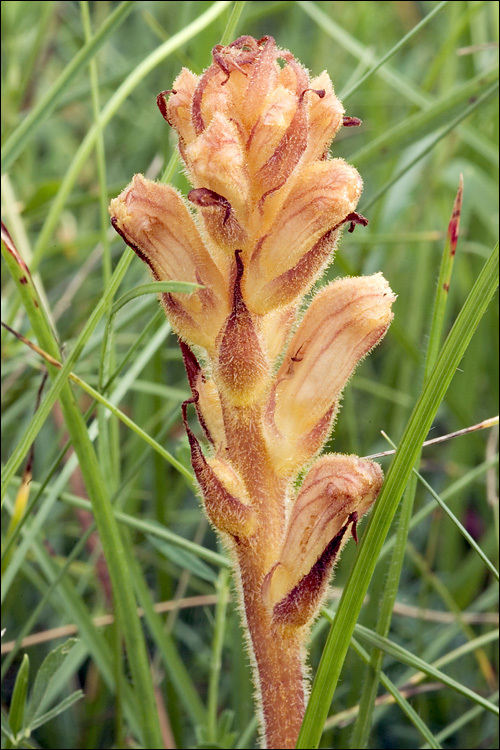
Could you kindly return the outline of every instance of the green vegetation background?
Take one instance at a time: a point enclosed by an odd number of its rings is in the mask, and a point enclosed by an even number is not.
[[[61,403],[36,423],[34,414],[45,367],[40,357],[2,329],[2,461],[5,466],[2,569],[4,641],[19,640],[3,657],[2,746],[57,748],[152,747],[158,735],[157,710],[146,682],[155,688],[164,747],[257,747],[251,678],[224,554],[199,508],[190,477],[189,453],[180,418],[180,404],[189,393],[177,345],[152,293],[129,300],[122,295],[149,281],[147,270],[109,229],[106,205],[138,171],[188,189],[175,157],[175,138],[156,108],[156,93],[169,88],[183,65],[199,74],[210,63],[212,46],[242,34],[271,35],[315,74],[327,69],[348,114],[362,118],[363,127],[344,129],[332,145],[331,153],[356,165],[366,183],[359,210],[371,220],[369,226],[344,235],[326,279],[382,271],[398,296],[394,322],[383,344],[362,364],[347,388],[329,450],[369,455],[390,449],[380,430],[398,444],[422,388],[429,340],[441,343],[463,306],[498,238],[498,3],[488,2],[26,2],[2,2],[2,217],[38,288],[40,307],[32,310],[11,263],[3,264],[2,320],[60,360],[73,356],[69,368],[106,400],[100,406],[78,385],[61,385]],[[498,596],[497,576],[463,537],[463,526],[494,566],[498,566],[497,428],[491,427],[422,450],[419,472],[457,517],[450,520],[421,482],[411,482],[371,578],[352,647],[348,651],[334,698],[315,694],[315,706],[328,715],[320,746],[387,748],[497,748],[495,633]],[[466,428],[498,414],[498,315],[488,296],[482,318],[433,421],[430,438]],[[465,188],[459,240],[445,314],[432,312],[446,232],[461,174]],[[24,646],[20,638],[71,623],[79,626],[79,641],[44,662],[62,638]],[[28,450],[34,439],[34,459],[29,501],[22,523],[13,513]],[[327,614],[314,627],[310,659],[314,676],[331,626]],[[108,569],[118,585],[121,623],[97,627],[92,619],[112,610]],[[336,569],[335,587],[344,588],[358,551],[351,542]],[[146,612],[144,630],[133,627],[131,589]],[[109,564],[106,570],[87,500],[90,496]],[[151,604],[179,599],[179,609],[157,616]],[[383,679],[364,665],[363,653],[383,667]],[[80,472],[68,446],[68,430],[79,450]],[[395,687],[398,703],[385,701],[390,685]],[[413,35],[411,30],[433,11],[435,15]],[[442,664],[449,683],[431,671]],[[150,678],[143,645],[152,661]],[[379,459],[387,472],[392,458]]]

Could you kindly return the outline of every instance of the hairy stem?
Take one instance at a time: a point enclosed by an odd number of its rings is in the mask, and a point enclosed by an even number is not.
[[[240,571],[244,610],[251,646],[257,704],[261,712],[261,722],[263,726],[263,746],[270,748],[294,748],[296,743],[305,709],[305,701],[302,634],[293,629],[273,624],[271,615],[264,605],[261,597],[255,595],[255,591],[260,591],[262,582],[257,555],[239,554]]]
[[[263,746],[271,748],[294,748],[305,710],[303,628],[289,627],[274,623],[272,613],[264,602],[261,591],[264,579],[279,555],[285,531],[285,503],[286,483],[278,477],[271,467],[261,429],[259,408],[239,409],[225,407],[224,412],[229,451],[233,463],[239,470],[248,487],[252,488],[251,496],[252,506],[258,513],[259,520],[256,532],[248,539],[234,539],[234,549],[238,564],[241,602],[243,610],[243,628],[247,629],[254,673],[254,678],[263,734]]]

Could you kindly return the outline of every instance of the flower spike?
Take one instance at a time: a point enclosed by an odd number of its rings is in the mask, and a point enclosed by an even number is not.
[[[363,186],[357,170],[340,158],[330,158],[328,150],[339,128],[360,125],[358,118],[346,116],[326,71],[313,78],[288,50],[280,50],[273,38],[242,36],[230,44],[213,47],[211,64],[199,77],[184,67],[170,88],[156,98],[162,116],[178,135],[178,148],[192,186],[186,201],[173,187],[152,182],[138,174],[109,207],[114,228],[148,266],[156,280],[194,281],[203,287],[190,294],[163,294],[160,299],[179,339],[192,396],[182,406],[182,416],[191,451],[191,460],[206,514],[231,553],[253,668],[263,747],[295,748],[306,703],[305,643],[312,622],[326,596],[333,567],[350,536],[357,540],[357,524],[375,501],[383,480],[379,465],[352,455],[319,455],[331,431],[344,387],[360,360],[384,337],[392,319],[394,296],[382,275],[337,280],[317,292],[307,307],[305,298],[331,261],[342,230],[368,223],[356,210]],[[187,419],[188,404],[193,404],[207,445],[204,449]]]

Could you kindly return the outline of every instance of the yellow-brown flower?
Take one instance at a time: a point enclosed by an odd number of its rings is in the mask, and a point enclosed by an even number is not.
[[[305,706],[303,646],[307,631],[325,595],[331,571],[343,545],[374,502],[383,482],[380,466],[354,456],[332,455],[317,457],[330,432],[344,386],[360,360],[383,338],[391,321],[394,296],[382,275],[337,280],[316,294],[298,325],[297,320],[304,298],[332,258],[335,243],[344,224],[368,223],[355,211],[363,184],[357,171],[341,159],[328,157],[328,147],[342,124],[357,124],[356,118],[347,118],[326,72],[313,79],[288,51],[279,49],[270,36],[257,40],[245,35],[228,46],[215,46],[211,65],[200,77],[183,68],[170,91],[162,92],[156,100],[165,119],[178,132],[180,153],[193,187],[185,201],[175,189],[138,176],[109,206],[114,228],[149,266],[156,280],[197,282],[203,287],[188,295],[164,293],[161,300],[178,336],[193,397],[183,404],[183,418],[191,449],[192,464],[208,518],[223,537],[232,553],[251,651],[267,747],[294,747]],[[211,453],[207,457],[187,419],[188,403],[193,404]],[[299,472],[306,476],[297,490]]]

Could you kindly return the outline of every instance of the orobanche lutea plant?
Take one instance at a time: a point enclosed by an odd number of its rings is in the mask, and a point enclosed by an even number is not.
[[[336,241],[344,224],[367,223],[355,210],[363,184],[356,170],[341,159],[328,158],[328,147],[341,125],[357,124],[355,118],[346,117],[326,72],[313,79],[288,51],[278,49],[273,38],[241,37],[227,46],[215,46],[212,65],[199,77],[184,68],[171,89],[157,96],[161,114],[178,133],[180,154],[193,187],[185,200],[173,187],[149,181],[139,174],[110,205],[111,220],[118,233],[149,266],[155,279],[195,282],[202,286],[191,294],[162,293],[161,300],[179,340],[193,397],[182,406],[193,466],[207,516],[231,552],[254,675],[264,747],[294,748],[306,706],[305,645],[312,621],[325,598],[333,565],[349,536],[356,536],[356,522],[373,505],[383,481],[379,465],[352,455],[319,454],[330,433],[342,390],[358,362],[380,341],[389,327],[394,296],[382,274],[337,280],[315,293],[304,314],[304,299],[331,260]],[[187,420],[187,407],[193,403],[209,449],[204,451]]]

